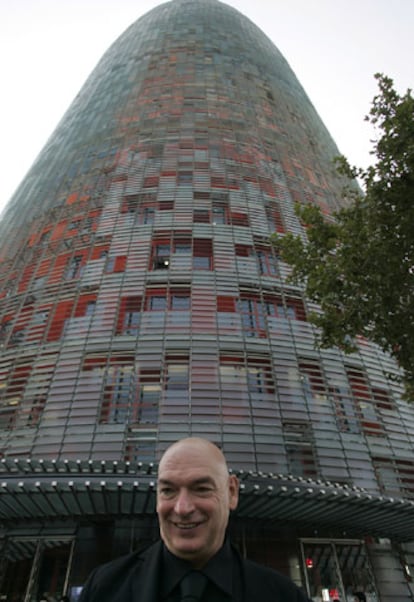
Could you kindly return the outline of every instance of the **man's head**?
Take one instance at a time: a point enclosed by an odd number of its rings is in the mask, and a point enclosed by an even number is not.
[[[229,475],[226,461],[222,453],[213,443],[201,438],[188,438],[177,442],[167,449],[159,464],[157,496],[157,511],[159,519],[161,536],[166,546],[173,554],[190,562],[196,568],[200,568],[222,547],[230,511],[236,508],[238,501],[238,481],[236,475]]]

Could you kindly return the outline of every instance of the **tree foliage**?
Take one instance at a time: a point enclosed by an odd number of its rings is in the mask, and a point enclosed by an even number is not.
[[[273,234],[273,241],[282,257],[292,268],[292,281],[304,283],[306,295],[320,305],[321,313],[312,314],[311,319],[320,329],[320,344],[324,347],[339,346],[348,352],[355,350],[355,338],[359,335],[370,340],[392,355],[403,370],[408,399],[414,400],[414,100],[409,89],[402,97],[395,91],[393,81],[384,75],[376,74],[379,90],[374,99],[367,119],[375,126],[377,138],[373,143],[374,164],[366,169],[351,167],[343,156],[337,160],[339,172],[351,178],[359,178],[365,193],[351,184],[343,192],[345,199],[344,207],[332,216],[325,217],[317,206],[309,205],[296,206],[297,213],[306,227],[307,241],[290,233],[284,236]]]

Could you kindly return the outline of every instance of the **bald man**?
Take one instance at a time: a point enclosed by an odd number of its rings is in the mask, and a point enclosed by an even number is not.
[[[157,512],[159,520],[161,540],[142,552],[132,554],[107,564],[95,570],[89,578],[82,592],[80,602],[179,602],[185,599],[207,602],[309,602],[307,598],[291,580],[275,571],[242,558],[226,537],[226,532],[230,511],[237,507],[239,486],[237,476],[229,474],[226,461],[221,451],[210,441],[199,438],[188,438],[177,442],[167,449],[159,464],[157,494]],[[188,587],[198,589],[197,597],[186,597]]]

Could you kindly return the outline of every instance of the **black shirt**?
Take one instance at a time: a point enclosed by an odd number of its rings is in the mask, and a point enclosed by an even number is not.
[[[96,568],[91,574],[84,587],[81,596],[80,602],[176,602],[179,597],[179,581],[190,568],[189,564],[166,552],[164,544],[160,541],[143,551],[133,553]],[[310,602],[306,595],[288,578],[269,568],[244,559],[227,540],[224,546],[207,564],[202,570],[210,579],[202,602]]]
[[[215,602],[229,602],[233,597],[234,564],[232,551],[230,543],[226,541],[222,548],[208,562],[201,571],[209,578],[208,584],[202,598],[203,601],[212,600]],[[160,588],[160,600],[163,602],[175,602],[180,599],[179,593],[180,581],[192,568],[190,563],[171,554],[164,545],[162,559],[162,582]]]

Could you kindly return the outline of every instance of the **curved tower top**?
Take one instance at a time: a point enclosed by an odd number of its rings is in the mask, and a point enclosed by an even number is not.
[[[116,153],[155,144],[151,123],[156,119],[157,127],[172,126],[174,120],[182,127],[187,116],[195,111],[200,122],[204,111],[209,131],[223,123],[228,129],[251,134],[238,144],[250,153],[270,155],[274,173],[283,156],[290,156],[290,171],[311,169],[316,184],[326,189],[325,202],[338,207],[338,182],[332,175],[332,158],[338,154],[338,150],[288,63],[267,36],[244,15],[217,0],[174,0],[158,6],[132,24],[110,47],[89,77],[11,200],[0,224],[0,236],[4,242],[2,255],[17,252],[31,228],[39,228],[41,216],[53,209],[58,210],[69,196],[76,194],[85,196],[92,187],[96,197],[96,183],[89,181],[91,165],[98,166],[96,157],[99,153],[99,166],[94,175],[105,165],[110,168]],[[309,197],[322,198],[307,186]],[[263,177],[271,177],[268,164],[263,170]],[[304,195],[303,185],[296,186],[299,197]],[[107,158],[102,156],[107,145]],[[182,23],[183,13],[187,24]],[[305,156],[308,164],[302,165]]]

